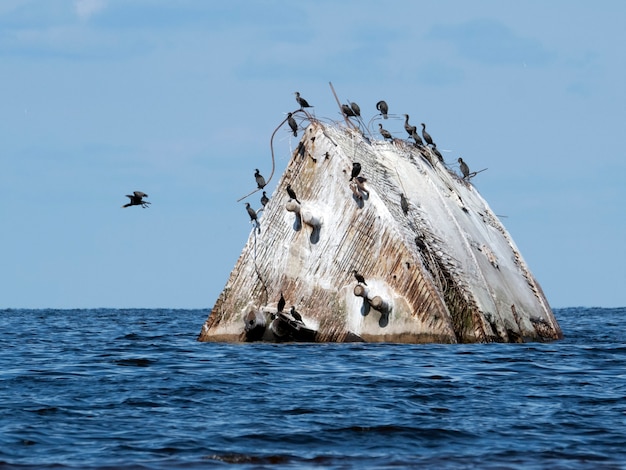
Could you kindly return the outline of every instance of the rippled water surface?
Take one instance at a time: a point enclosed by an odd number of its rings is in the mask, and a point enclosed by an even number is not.
[[[234,467],[239,469],[273,467],[315,468],[626,468],[626,309],[569,308],[554,311],[566,337],[555,343],[460,345],[324,344],[226,344],[198,343],[196,339],[208,311],[194,310],[0,310],[0,468],[95,468],[152,469]]]

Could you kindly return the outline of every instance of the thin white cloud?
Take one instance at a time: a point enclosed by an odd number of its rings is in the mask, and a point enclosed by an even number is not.
[[[106,6],[106,0],[75,0],[75,10],[77,14],[81,20],[87,20],[99,12],[103,10]]]

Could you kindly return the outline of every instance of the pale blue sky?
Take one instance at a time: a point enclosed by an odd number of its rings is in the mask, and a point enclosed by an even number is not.
[[[317,116],[340,120],[328,83],[332,82],[341,99],[358,102],[367,120],[374,115],[377,100],[386,99],[393,114],[410,113],[412,123],[425,122],[450,164],[461,155],[473,169],[489,168],[472,181],[504,223],[553,306],[626,306],[626,192],[623,136],[626,128],[626,1],[521,1],[281,1],[59,0],[1,0],[0,15],[0,308],[160,307],[210,308],[223,288],[252,228],[242,203],[235,202],[254,187],[253,169],[270,174],[269,140],[274,128],[297,106],[292,92],[299,91],[314,106]],[[295,141],[285,129],[276,140],[279,173],[284,169]],[[149,193],[150,209],[120,207],[134,189]],[[405,137],[401,119],[385,126],[399,137]],[[258,193],[249,202],[258,207]]]

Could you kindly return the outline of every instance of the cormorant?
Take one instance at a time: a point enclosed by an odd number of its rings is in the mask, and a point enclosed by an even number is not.
[[[408,214],[409,208],[408,202],[403,193],[401,193],[400,196],[400,202],[403,213],[406,215]]]
[[[269,199],[266,194],[266,191],[263,191],[263,194],[260,201],[264,208],[266,205],[269,201]]]
[[[388,118],[388,106],[387,104],[383,99],[376,104],[376,109],[379,110],[385,120]]]
[[[266,186],[266,182],[263,176],[260,174],[259,169],[255,169],[255,174],[254,174],[258,189],[261,189]]]
[[[460,169],[464,179],[468,177],[470,173],[470,171],[468,166],[463,160],[463,159],[459,157],[458,160],[458,161],[460,165]]]
[[[348,117],[355,117],[355,115],[352,109],[349,105],[345,104],[342,104],[341,107],[343,114]]]
[[[311,107],[307,101],[303,98],[301,97],[299,92],[295,92],[296,100],[299,104],[301,108],[306,108]]]
[[[351,181],[360,174],[361,170],[361,164],[357,162],[353,162],[353,165],[351,173],[351,177],[349,181]]]
[[[297,153],[300,157],[304,157],[305,155],[305,150],[306,150],[303,142],[301,141],[299,141],[297,149]]]
[[[246,209],[250,217],[251,221],[257,221],[257,214],[255,210],[251,207],[249,203],[245,203]]]
[[[357,282],[367,286],[364,277],[355,270],[353,270],[354,277],[356,278]]]
[[[297,137],[297,132],[298,128],[297,124],[295,120],[292,116],[292,113],[288,113],[288,123],[293,132],[293,136],[296,137]]]
[[[379,123],[379,130],[380,134],[385,138],[383,139],[392,139],[392,136],[390,132],[383,128],[382,124]]]
[[[409,124],[409,115],[407,114],[405,114],[405,120],[404,127],[407,132],[409,136],[413,136],[413,133],[415,133],[417,129],[416,126],[413,126]]]
[[[424,123],[421,123],[422,129],[422,135],[425,142],[429,145],[433,145],[433,140],[432,138],[426,130],[426,127]]]
[[[350,106],[352,110],[354,113],[354,115],[360,117],[360,108],[357,103],[351,102],[350,101]]]
[[[426,249],[426,245],[421,235],[419,235],[415,237],[415,242],[418,248],[422,249],[420,250],[424,250]]]
[[[288,194],[291,199],[296,201],[299,204],[301,204],[299,200],[298,200],[295,192],[292,188],[290,184],[288,184],[286,188],[286,190]]]
[[[440,162],[444,163],[444,159],[442,155],[437,148],[435,143],[433,143],[432,151],[433,151],[438,158]]]
[[[277,305],[277,310],[278,312],[282,312],[285,306],[286,302],[284,298],[283,294],[281,291],[281,295]]]
[[[295,320],[303,323],[303,321],[301,315],[296,311],[295,306],[292,306],[290,310],[290,313],[291,315]]]
[[[122,208],[124,208],[135,205],[139,205],[143,208],[147,208],[147,204],[148,205],[152,203],[145,201],[141,198],[148,197],[148,195],[140,191],[135,191],[134,190],[133,195],[126,195],[126,197],[130,198],[130,202],[122,206]]]
[[[411,136],[415,141],[416,145],[422,147],[424,146],[424,144],[421,138],[417,132],[416,127],[413,126],[414,131],[411,135]]]

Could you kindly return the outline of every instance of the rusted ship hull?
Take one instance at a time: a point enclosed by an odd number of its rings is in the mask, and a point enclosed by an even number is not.
[[[540,286],[532,275],[509,234],[473,186],[446,168],[428,147],[419,147],[400,140],[389,142],[368,139],[358,130],[312,122],[306,130],[260,219],[260,230],[254,229],[198,337],[202,341],[280,341],[271,326],[277,317],[277,303],[282,292],[289,305],[294,305],[303,318],[302,335],[294,331],[286,340],[325,342],[363,341],[376,342],[426,343],[549,341],[563,336]],[[354,161],[361,163],[363,181],[350,181],[350,170]],[[299,203],[291,200],[285,189],[289,183],[296,190]],[[366,285],[355,280],[353,270],[364,274]],[[247,324],[254,318],[255,332]]]

